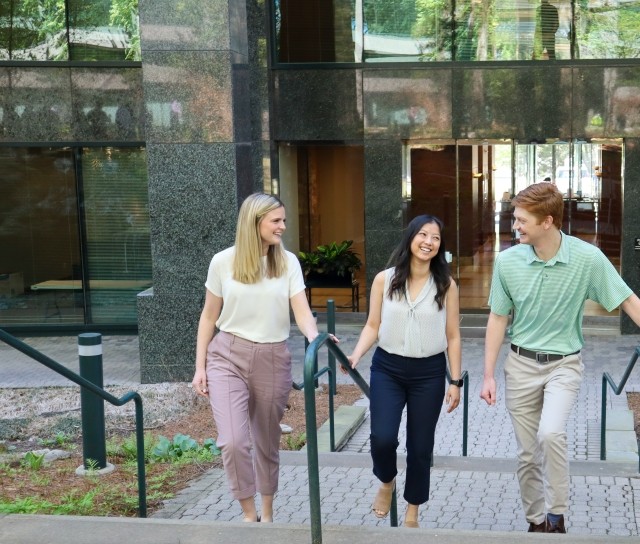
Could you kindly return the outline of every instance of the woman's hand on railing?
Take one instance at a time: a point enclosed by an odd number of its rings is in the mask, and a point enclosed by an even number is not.
[[[348,357],[347,355],[347,361],[348,359],[351,369],[355,369],[359,361],[359,357],[357,360],[353,355],[349,355]],[[348,374],[348,372],[341,364],[340,366],[340,371],[344,374]]]

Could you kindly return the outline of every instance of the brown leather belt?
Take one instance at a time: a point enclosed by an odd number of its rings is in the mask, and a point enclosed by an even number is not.
[[[580,350],[566,355],[532,351],[515,345],[516,344],[511,344],[511,350],[521,356],[532,359],[536,360],[537,363],[546,364],[552,362],[558,361],[566,357],[580,353]]]

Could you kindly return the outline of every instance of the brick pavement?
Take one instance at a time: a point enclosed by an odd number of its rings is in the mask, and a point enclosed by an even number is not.
[[[436,529],[507,531],[523,531],[526,526],[522,513],[515,470],[515,439],[503,401],[504,381],[500,364],[497,373],[499,403],[490,408],[478,397],[481,387],[483,339],[463,338],[463,366],[470,374],[468,458],[462,458],[462,410],[442,415],[436,432],[435,463],[432,472],[432,493],[427,506],[421,509],[421,527]],[[571,461],[571,494],[567,525],[572,534],[640,536],[640,477],[637,464],[599,462],[600,381],[604,370],[619,380],[640,338],[636,336],[592,336],[587,339],[584,355],[585,379],[568,428],[569,453]],[[378,520],[369,511],[378,485],[371,469],[368,418],[339,454],[322,454],[320,465],[322,524],[376,526],[388,525],[389,520]],[[212,520],[238,519],[242,511],[228,493],[222,470],[214,470],[178,497],[166,503],[166,508],[156,516],[174,519]],[[298,452],[282,452],[280,489],[275,504],[275,520],[284,523],[309,523],[308,486],[305,454]],[[343,350],[348,353],[357,340],[359,327],[337,328]],[[294,358],[300,362],[304,347],[295,336],[291,341]],[[640,368],[628,382],[627,391],[640,391]],[[362,374],[368,381],[371,353],[358,366]],[[609,398],[610,407],[627,406],[623,397]],[[401,431],[399,453],[402,464],[405,438]],[[294,370],[294,379],[301,380],[302,369],[299,363]],[[339,373],[339,383],[348,383],[349,378]],[[402,519],[403,500],[399,498],[399,519]],[[398,481],[401,487],[404,477],[404,470],[400,470]],[[501,361],[508,348],[506,343],[502,350]],[[326,363],[326,358],[320,357],[320,366]],[[367,406],[366,398],[358,402]]]

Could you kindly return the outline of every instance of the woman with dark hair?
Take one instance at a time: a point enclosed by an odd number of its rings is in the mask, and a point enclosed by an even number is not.
[[[387,269],[377,274],[371,288],[369,311],[367,322],[349,359],[353,369],[374,343],[378,343],[372,359],[370,387],[371,447],[374,474],[382,482],[371,508],[377,517],[384,518],[389,512],[397,471],[398,436],[403,410],[407,408],[406,471],[404,498],[408,504],[404,521],[406,527],[418,527],[418,509],[429,498],[430,466],[436,425],[445,395],[446,364],[448,359],[452,381],[446,392],[447,412],[454,410],[460,402],[461,372],[461,351],[458,290],[446,260],[442,220],[429,215],[420,215],[409,223],[399,244],[391,255]]]

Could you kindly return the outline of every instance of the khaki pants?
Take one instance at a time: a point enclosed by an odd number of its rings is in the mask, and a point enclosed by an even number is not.
[[[271,343],[254,343],[224,332],[220,332],[215,335],[208,348],[206,368],[210,400],[218,433],[217,444],[221,448],[224,467],[230,489],[235,499],[240,500],[253,497],[257,491],[264,495],[272,495],[277,491],[279,472],[279,446],[281,434],[280,425],[292,385],[290,353],[285,342]]]
[[[544,521],[546,513],[565,514],[568,508],[569,484],[569,469],[567,451],[566,429],[568,418],[577,398],[583,375],[583,366],[580,354],[571,355],[555,362],[543,364],[510,351],[505,362],[506,405],[512,420],[518,447],[518,467],[517,472],[524,511],[528,522],[538,524]]]

